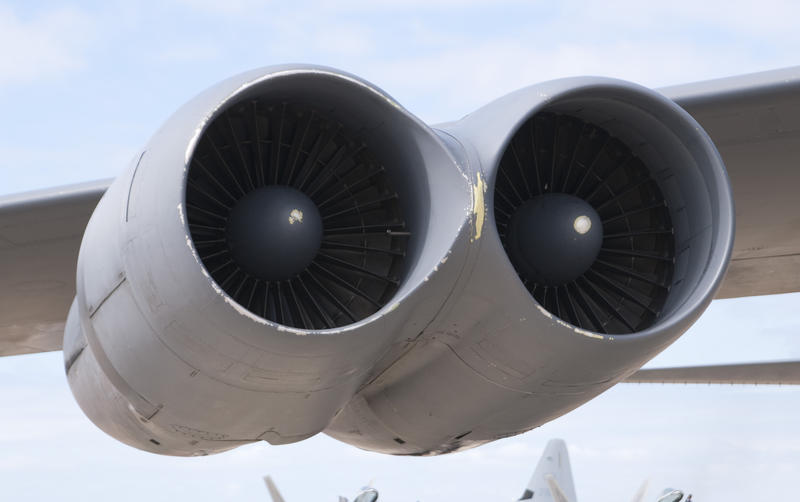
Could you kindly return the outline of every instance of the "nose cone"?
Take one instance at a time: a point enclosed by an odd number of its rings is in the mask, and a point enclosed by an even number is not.
[[[579,198],[568,194],[558,193],[549,193],[533,198],[518,208],[511,218],[508,233],[508,252],[514,264],[524,276],[537,283],[549,286],[555,286],[573,281],[582,275],[595,261],[602,245],[603,238],[602,223],[598,214],[590,204]]]
[[[234,259],[242,269],[255,276],[268,281],[286,280],[305,270],[314,259],[320,248],[323,232],[322,218],[317,207],[311,199],[300,191],[288,186],[269,185],[250,192],[235,205],[229,216],[226,229],[228,244]]]

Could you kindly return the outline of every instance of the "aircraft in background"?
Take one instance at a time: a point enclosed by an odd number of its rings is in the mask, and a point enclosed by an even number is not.
[[[561,439],[551,439],[547,444],[531,478],[519,501],[528,501],[537,502],[541,501],[554,502],[577,502],[569,458],[566,443]],[[641,502],[641,497],[634,501]]]
[[[566,443],[561,439],[552,439],[547,444],[530,480],[518,501],[543,502],[577,502],[570,463]],[[683,491],[667,488],[655,502],[681,502],[684,496]],[[374,502],[378,500],[378,491],[371,487],[365,487],[356,497],[353,502]],[[264,478],[273,502],[286,502],[279,492],[274,482],[269,475]],[[647,482],[645,482],[636,493],[631,502],[642,502],[646,494]],[[348,502],[346,498],[339,496],[339,502]]]
[[[374,487],[369,486],[363,488],[353,500],[353,502],[377,502],[379,498],[379,493]],[[272,500],[272,502],[286,502],[280,493],[276,485],[270,476],[265,476],[264,479]],[[348,502],[347,498],[340,496],[339,495],[338,502]]]
[[[800,383],[800,362],[641,370],[644,364],[683,334],[714,299],[800,291],[800,207],[797,203],[800,169],[800,67],[654,90],[623,81],[592,77],[548,81],[513,92],[454,122],[429,127],[376,86],[353,75],[326,67],[294,65],[262,68],[231,77],[193,98],[170,118],[116,180],[0,197],[0,356],[62,349],[70,389],[85,414],[106,433],[138,449],[169,455],[207,455],[261,440],[277,445],[301,441],[321,432],[359,448],[388,454],[435,455],[459,451],[524,432],[571,411],[621,381]]]
[[[526,488],[518,501],[543,502],[577,502],[566,443],[560,439],[552,439],[548,443]],[[684,496],[683,491],[667,488],[655,502],[681,502]],[[634,496],[631,502],[642,502],[646,494],[648,482],[644,482]]]
[[[572,470],[570,466],[566,443],[561,439],[551,439],[547,444],[528,484],[518,501],[545,502],[577,502],[578,499],[575,494],[575,486],[572,480]],[[681,502],[684,496],[683,491],[666,488],[656,502]],[[632,502],[642,502],[647,492],[647,481],[645,481],[633,497]]]
[[[684,495],[682,491],[669,488],[665,489],[661,496],[660,496],[656,502],[680,502],[684,499]],[[692,502],[692,495],[689,495],[685,500],[685,502]]]

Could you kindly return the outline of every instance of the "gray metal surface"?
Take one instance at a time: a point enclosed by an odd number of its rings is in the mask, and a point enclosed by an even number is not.
[[[798,195],[800,184],[800,66],[784,69],[667,88],[659,90],[686,109],[710,135],[724,160],[733,188],[736,212],[736,239],[729,271],[716,298],[729,298],[800,291],[800,199]]]
[[[0,197],[0,356],[57,350],[61,348],[66,315],[75,293],[75,269],[80,243],[88,220],[110,181],[96,182]]]
[[[665,88],[659,90],[686,109],[708,132],[723,157],[734,191],[737,227],[731,265],[716,298],[728,298],[800,291],[800,203],[796,197],[800,182],[800,67],[785,69]],[[61,187],[0,198],[0,356],[60,349],[65,315],[74,294],[74,270],[81,237],[91,212],[110,181],[101,181],[75,186]]]
[[[794,361],[786,362],[772,362],[683,367],[644,369],[638,371],[626,379],[625,383],[673,383],[696,384],[711,384],[800,385],[800,362]]]
[[[800,291],[800,203],[796,197],[800,182],[800,66],[784,69],[664,88],[659,91],[686,109],[708,132],[723,157],[734,192],[737,227],[731,264],[716,298],[729,298]],[[0,197],[0,355],[4,356],[60,349],[65,316],[74,293],[74,274],[80,240],[91,212],[111,180]]]
[[[255,70],[218,83],[182,107],[155,135],[142,154],[107,190],[85,232],[77,268],[77,294],[67,322],[64,349],[68,380],[81,407],[98,426],[119,440],[144,450],[173,455],[208,454],[260,439],[277,444],[299,441],[321,431],[365,449],[396,454],[433,455],[464,449],[528,430],[572,410],[625,378],[682,334],[702,313],[719,287],[731,252],[733,229],[731,191],[717,151],[707,135],[685,111],[656,92],[626,82],[596,78],[563,79],[525,88],[495,101],[458,122],[431,129],[374,86],[351,75],[322,67],[284,66]],[[403,206],[410,237],[397,289],[376,312],[339,328],[295,329],[267,319],[266,292],[263,310],[255,311],[234,301],[201,258],[187,216],[187,189],[195,148],[227,109],[259,101],[269,104],[300,102],[331,118],[377,156]],[[521,125],[538,113],[560,114],[597,124],[630,149],[657,181],[674,230],[674,269],[667,278],[668,293],[653,322],[629,334],[595,332],[567,323],[534,301],[504,252],[494,220],[494,186],[502,156]],[[12,265],[10,288],[21,314],[6,312],[11,340],[4,353],[57,348],[52,338],[64,318],[79,231],[105,185],[101,183],[52,198],[48,194],[6,200],[1,209],[4,262]],[[766,109],[759,92],[731,91],[722,83],[724,107],[699,83],[698,90],[665,90],[709,125],[734,164],[745,159],[750,167],[731,171],[742,178],[743,213],[737,259],[767,267],[780,257],[796,259],[795,210],[780,192],[768,216],[747,189],[757,181],[752,166],[784,130],[747,126]],[[725,295],[758,294],[782,286],[734,268]],[[759,175],[780,186],[791,182],[792,140],[772,157],[776,174]],[[25,294],[24,278],[45,276],[56,266],[63,277],[52,295]],[[41,309],[47,310],[44,336],[30,334]],[[776,93],[789,100],[785,87],[766,85],[764,92],[771,104]],[[303,151],[301,138],[289,144],[277,135],[276,163],[282,146]],[[756,220],[766,215],[774,220],[765,232]],[[718,118],[720,107],[735,111],[731,120]],[[753,248],[763,237],[767,250]],[[776,275],[790,274],[796,269],[778,269]]]
[[[690,116],[661,95],[626,82],[597,78],[574,78],[548,82],[517,91],[483,107],[458,122],[439,126],[444,133],[458,139],[477,194],[472,222],[474,237],[469,246],[470,261],[439,316],[413,342],[403,341],[403,357],[396,358],[358,394],[325,430],[329,435],[365,449],[396,454],[435,455],[464,449],[528,430],[564,414],[613,386],[675,340],[702,314],[722,279],[733,239],[732,203],[725,173],[715,149]],[[493,189],[499,163],[514,133],[533,115],[553,111],[602,124],[635,151],[663,179],[662,188],[672,210],[678,256],[669,296],[656,323],[632,334],[597,333],[571,325],[535,302],[505,255],[494,221]]]
[[[372,85],[350,75],[323,68],[283,66],[251,71],[215,85],[179,109],[149,142],[140,161],[113,182],[89,221],[78,260],[77,293],[65,330],[65,365],[73,394],[84,412],[102,429],[120,441],[144,450],[170,455],[199,455],[219,452],[246,442],[264,440],[274,444],[296,442],[322,431],[369,377],[375,363],[393,341],[415,337],[438,312],[463,266],[464,254],[452,242],[468,239],[464,220],[469,218],[470,187],[450,153],[433,131]],[[295,100],[315,106],[315,112],[335,117],[342,127],[357,130],[359,140],[372,149],[388,174],[392,176],[400,200],[408,202],[407,220],[413,236],[398,290],[385,306],[366,318],[340,328],[312,330],[289,327],[272,321],[234,301],[203,265],[190,232],[185,194],[194,149],[215,119],[229,108],[256,99],[278,103]],[[429,187],[437,187],[435,198]]]

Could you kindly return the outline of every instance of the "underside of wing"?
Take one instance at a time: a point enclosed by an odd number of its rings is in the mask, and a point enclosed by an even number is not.
[[[75,294],[75,266],[82,236],[90,215],[110,182],[101,181],[92,183],[9,196],[0,199],[0,356],[57,350],[61,349],[64,324],[70,304]]]
[[[773,362],[681,367],[646,369],[640,370],[624,381],[630,383],[676,383],[713,384],[800,385],[800,361],[790,361],[788,362]]]
[[[722,156],[732,184],[736,209],[736,238],[731,263],[717,298],[727,298],[795,292],[800,290],[800,175],[800,67],[784,69],[678,86],[660,90],[690,113],[710,135]]]

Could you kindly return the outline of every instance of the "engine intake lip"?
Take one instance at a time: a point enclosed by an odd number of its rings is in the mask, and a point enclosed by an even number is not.
[[[220,84],[187,105],[174,117],[194,129],[184,155],[179,212],[184,238],[203,276],[193,275],[197,286],[210,281],[207,300],[255,321],[253,336],[257,338],[258,324],[293,333],[349,333],[388,316],[406,316],[413,308],[425,312],[426,317],[435,312],[437,304],[423,301],[417,290],[444,288],[456,278],[447,271],[461,263],[457,260],[442,268],[456,240],[464,239],[470,192],[469,183],[454,155],[433,130],[407,111],[382,90],[351,75],[326,67],[296,65],[258,69]],[[319,250],[306,268],[290,277],[265,276],[245,278],[229,255],[226,219],[243,195],[265,187],[285,187],[288,199],[310,198],[319,211],[323,229]],[[248,132],[257,128],[261,141],[248,140]],[[264,166],[264,170],[239,168],[248,164]],[[305,197],[288,196],[292,190],[300,190]],[[303,248],[314,248],[313,238],[306,236],[309,241]],[[437,273],[445,282],[429,280]],[[437,186],[437,198],[431,194],[431,186]],[[260,268],[250,266],[250,276]],[[208,108],[209,98],[217,105]],[[264,163],[253,162],[260,155]]]

